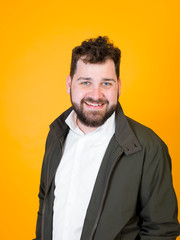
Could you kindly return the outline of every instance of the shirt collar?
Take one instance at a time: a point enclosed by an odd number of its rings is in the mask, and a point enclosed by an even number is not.
[[[106,135],[112,135],[115,131],[115,111],[106,121],[106,122],[95,130],[87,134],[93,134],[97,132],[100,132],[105,134]],[[66,123],[73,132],[79,135],[85,135],[79,128],[76,122],[77,116],[74,110],[72,110],[68,117],[67,117],[65,121]]]

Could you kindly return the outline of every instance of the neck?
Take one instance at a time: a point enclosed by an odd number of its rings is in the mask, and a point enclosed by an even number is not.
[[[82,123],[77,119],[77,124],[79,128],[85,135],[88,134],[88,133],[93,131],[97,129],[97,127],[91,127],[87,126]]]

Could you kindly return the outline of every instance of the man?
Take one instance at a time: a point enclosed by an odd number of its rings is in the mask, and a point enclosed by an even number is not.
[[[114,47],[107,37],[100,37],[83,42],[80,46],[73,49],[70,76],[67,77],[67,91],[71,98],[72,107],[65,112],[50,125],[50,130],[48,135],[42,169],[39,197],[40,201],[35,239],[48,240],[131,240],[139,239],[146,240],[158,240],[162,239],[171,240],[176,239],[180,232],[180,228],[177,218],[177,202],[172,184],[171,167],[171,162],[166,145],[153,131],[125,116],[118,100],[120,93],[121,85],[119,76],[120,50]]]

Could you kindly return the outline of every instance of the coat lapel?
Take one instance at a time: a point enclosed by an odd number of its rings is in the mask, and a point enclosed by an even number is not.
[[[109,184],[109,179],[110,181],[111,174],[118,160],[122,154],[123,150],[119,145],[114,136],[113,136],[106,151],[104,158],[101,165],[100,170],[98,174],[94,188],[89,205],[84,223],[83,229],[81,237],[81,240],[89,240],[93,239],[93,236],[95,232],[103,207],[103,205],[106,195]]]
[[[48,152],[46,155],[46,156],[48,159],[47,164],[48,162],[47,171],[48,171],[47,176],[48,174],[47,182],[47,186],[46,193],[48,192],[54,179],[56,172],[60,162],[62,154],[62,149],[67,135],[69,130],[69,128],[65,122],[65,120],[69,114],[72,110],[72,108],[70,108],[67,110],[61,115],[50,125],[50,130],[52,135],[53,133],[54,137],[54,140],[48,150]]]

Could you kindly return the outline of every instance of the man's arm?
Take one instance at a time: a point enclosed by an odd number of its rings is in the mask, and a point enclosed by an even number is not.
[[[140,234],[141,240],[174,240],[180,233],[180,229],[177,217],[178,210],[177,209],[177,202],[175,194],[172,183],[171,166],[171,160],[166,145],[160,140],[158,144],[153,146],[150,151],[147,151],[145,156],[144,169],[142,178],[142,182],[140,195],[141,201],[141,210],[140,214],[142,221],[141,226],[141,230]]]
[[[49,133],[46,141],[46,143],[45,152],[43,161],[41,173],[41,177],[39,191],[38,198],[39,196],[39,209],[37,218],[36,231],[36,238],[32,240],[39,240],[41,239],[41,235],[42,219],[42,212],[43,206],[45,195],[45,183],[44,179],[45,173],[45,160],[47,152],[48,147],[50,140],[50,135]]]
[[[44,199],[44,194],[45,196],[44,191],[42,185],[40,185],[39,196],[38,194],[39,200],[39,208],[37,220],[36,229],[36,238],[33,240],[40,240],[41,238],[41,230],[42,214],[42,210]]]

